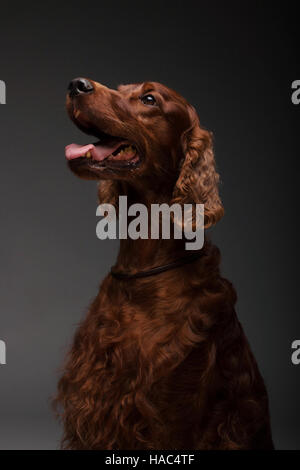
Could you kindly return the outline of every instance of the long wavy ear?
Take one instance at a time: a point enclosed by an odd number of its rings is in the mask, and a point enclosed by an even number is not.
[[[214,155],[212,145],[212,134],[201,128],[197,114],[194,108],[190,105],[189,110],[191,121],[191,126],[182,136],[182,145],[184,157],[181,163],[180,173],[174,189],[172,203],[187,204],[204,204],[204,226],[207,228],[217,223],[225,213],[220,199],[218,190],[219,176],[216,170]]]

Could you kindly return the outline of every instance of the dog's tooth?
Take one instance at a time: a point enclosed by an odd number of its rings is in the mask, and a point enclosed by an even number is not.
[[[88,151],[85,156],[88,158],[91,158],[91,153],[92,152]]]

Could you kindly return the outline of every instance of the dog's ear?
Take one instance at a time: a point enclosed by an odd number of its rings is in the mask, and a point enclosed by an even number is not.
[[[219,176],[216,170],[214,155],[212,145],[212,134],[200,127],[198,116],[194,108],[191,106],[188,108],[190,117],[191,125],[182,135],[182,146],[184,157],[181,162],[180,173],[174,188],[172,203],[187,204],[204,204],[204,225],[206,229],[218,222],[224,214],[224,210],[220,199],[218,190]]]

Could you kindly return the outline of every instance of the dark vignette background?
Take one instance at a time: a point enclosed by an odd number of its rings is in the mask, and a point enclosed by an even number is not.
[[[291,81],[300,78],[297,49],[297,21],[293,3],[190,1],[130,1],[108,2],[87,0],[78,2],[2,2],[0,10],[0,78],[7,83],[7,105],[0,105],[1,199],[1,303],[0,336],[7,344],[7,365],[0,367],[0,449],[56,449],[61,431],[49,408],[49,397],[54,393],[59,369],[75,328],[98,289],[98,284],[115,260],[119,242],[97,240],[95,233],[96,188],[94,183],[77,180],[67,169],[64,158],[64,145],[74,142],[84,143],[84,138],[68,120],[64,107],[65,90],[70,79],[80,75],[90,77],[113,87],[118,84],[147,80],[160,81],[177,90],[196,106],[203,125],[214,132],[217,164],[222,177],[221,192],[227,214],[214,230],[214,239],[223,251],[223,273],[235,283],[239,298],[237,310],[269,389],[273,430],[276,447],[282,449],[300,449],[300,368],[291,364],[291,341],[300,338],[297,231],[299,132],[300,107],[291,103]]]

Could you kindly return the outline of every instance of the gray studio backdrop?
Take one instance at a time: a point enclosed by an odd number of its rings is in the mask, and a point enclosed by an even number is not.
[[[114,262],[118,248],[118,241],[99,241],[96,237],[96,183],[78,180],[66,167],[63,148],[71,142],[84,143],[84,137],[69,121],[64,108],[65,91],[69,81],[76,76],[91,77],[112,87],[118,84],[149,80],[160,81],[177,90],[196,106],[203,125],[214,132],[217,164],[222,177],[221,193],[227,214],[213,231],[213,238],[222,250],[223,274],[233,281],[238,292],[238,314],[255,354],[269,390],[274,439],[277,449],[300,449],[300,367],[291,363],[291,342],[300,338],[297,213],[300,106],[291,103],[291,82],[300,77],[296,51],[296,23],[291,12],[265,2],[219,2],[209,1],[89,2],[23,2],[17,7],[10,2],[1,5],[0,24],[0,79],[5,81],[7,89],[6,104],[0,104],[1,283],[0,339],[7,343],[7,365],[0,365],[0,449],[56,449],[61,432],[48,404],[55,391],[59,368],[77,325],[97,291],[101,280]]]

